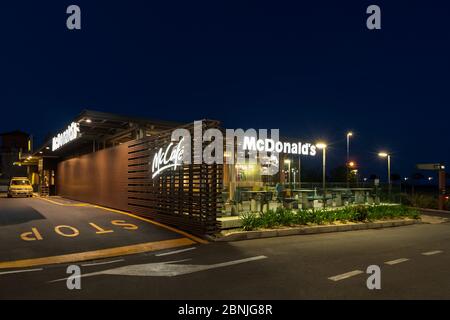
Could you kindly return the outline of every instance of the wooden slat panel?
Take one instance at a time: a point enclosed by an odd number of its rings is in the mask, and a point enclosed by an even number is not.
[[[217,212],[222,206],[222,195],[221,197],[223,169],[222,165],[193,164],[180,166],[176,171],[170,169],[154,179],[151,178],[151,164],[154,154],[161,148],[165,149],[171,141],[171,130],[154,137],[148,137],[141,140],[128,143],[128,194],[127,192],[129,210],[181,228],[194,233],[205,234],[216,232],[218,226],[216,220]],[[214,121],[204,121],[204,130],[218,127],[218,123]],[[193,125],[188,125],[183,128],[190,130],[193,136]],[[190,145],[194,145],[192,140]]]

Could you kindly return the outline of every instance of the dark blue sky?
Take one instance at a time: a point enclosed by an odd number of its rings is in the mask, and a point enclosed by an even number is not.
[[[329,153],[330,167],[345,162],[345,133],[350,129],[356,133],[351,151],[365,173],[385,174],[385,163],[375,155],[381,148],[393,152],[393,171],[408,175],[416,162],[450,162],[449,136],[450,6],[447,1],[230,1],[19,1],[0,4],[1,49],[0,54],[1,75],[0,80],[1,131],[20,129],[33,133],[39,141],[47,133],[61,129],[84,108],[168,120],[189,121],[202,118],[220,119],[228,128],[280,128],[282,135],[304,137],[311,140],[322,138],[332,143]],[[366,9],[369,4],[378,4],[382,10],[382,31],[370,31],[365,28]],[[82,31],[66,30],[66,7],[76,3],[82,8]]]

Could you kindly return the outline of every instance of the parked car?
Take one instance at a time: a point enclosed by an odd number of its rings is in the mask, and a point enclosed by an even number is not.
[[[14,197],[21,197],[19,196],[28,197],[32,197],[33,195],[33,189],[31,184],[28,178],[24,177],[13,177],[10,182],[10,184],[8,190],[8,196],[9,198]]]

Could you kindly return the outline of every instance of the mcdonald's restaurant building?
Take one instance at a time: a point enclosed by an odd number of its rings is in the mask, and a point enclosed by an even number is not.
[[[226,203],[232,198],[236,185],[252,188],[261,188],[265,182],[257,169],[217,164],[182,164],[173,170],[165,170],[156,176],[152,167],[155,154],[166,149],[171,142],[171,136],[174,129],[187,129],[191,134],[191,148],[195,145],[194,123],[187,124],[127,117],[101,112],[85,110],[40,147],[26,161],[33,166],[35,187],[41,195],[56,195],[71,199],[135,213],[199,235],[212,234],[218,231],[220,224],[218,217],[223,216]],[[210,129],[220,129],[220,122],[212,120],[202,120],[202,132]],[[283,179],[282,172],[269,179]],[[202,139],[202,149],[207,145]]]
[[[172,131],[176,128],[185,128],[193,132],[193,125],[166,121],[157,121],[139,118],[126,117],[107,113],[85,110],[75,118],[64,128],[51,139],[46,142],[25,160],[25,164],[33,167],[33,174],[38,176],[35,187],[42,196],[55,195],[125,211],[132,212],[201,235],[217,232],[217,214],[222,207],[223,166],[215,164],[182,165],[176,170],[166,170],[156,177],[152,177],[151,167],[155,153],[170,144]],[[205,130],[219,127],[219,121],[206,120],[202,122]]]

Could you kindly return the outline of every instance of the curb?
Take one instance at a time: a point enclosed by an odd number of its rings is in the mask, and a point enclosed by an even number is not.
[[[259,231],[238,232],[219,237],[210,237],[209,241],[220,242],[239,241],[246,240],[267,238],[288,236],[297,235],[305,235],[326,233],[339,232],[355,231],[359,230],[376,229],[405,226],[423,223],[419,220],[391,220],[387,221],[338,225],[310,226],[283,229]]]

